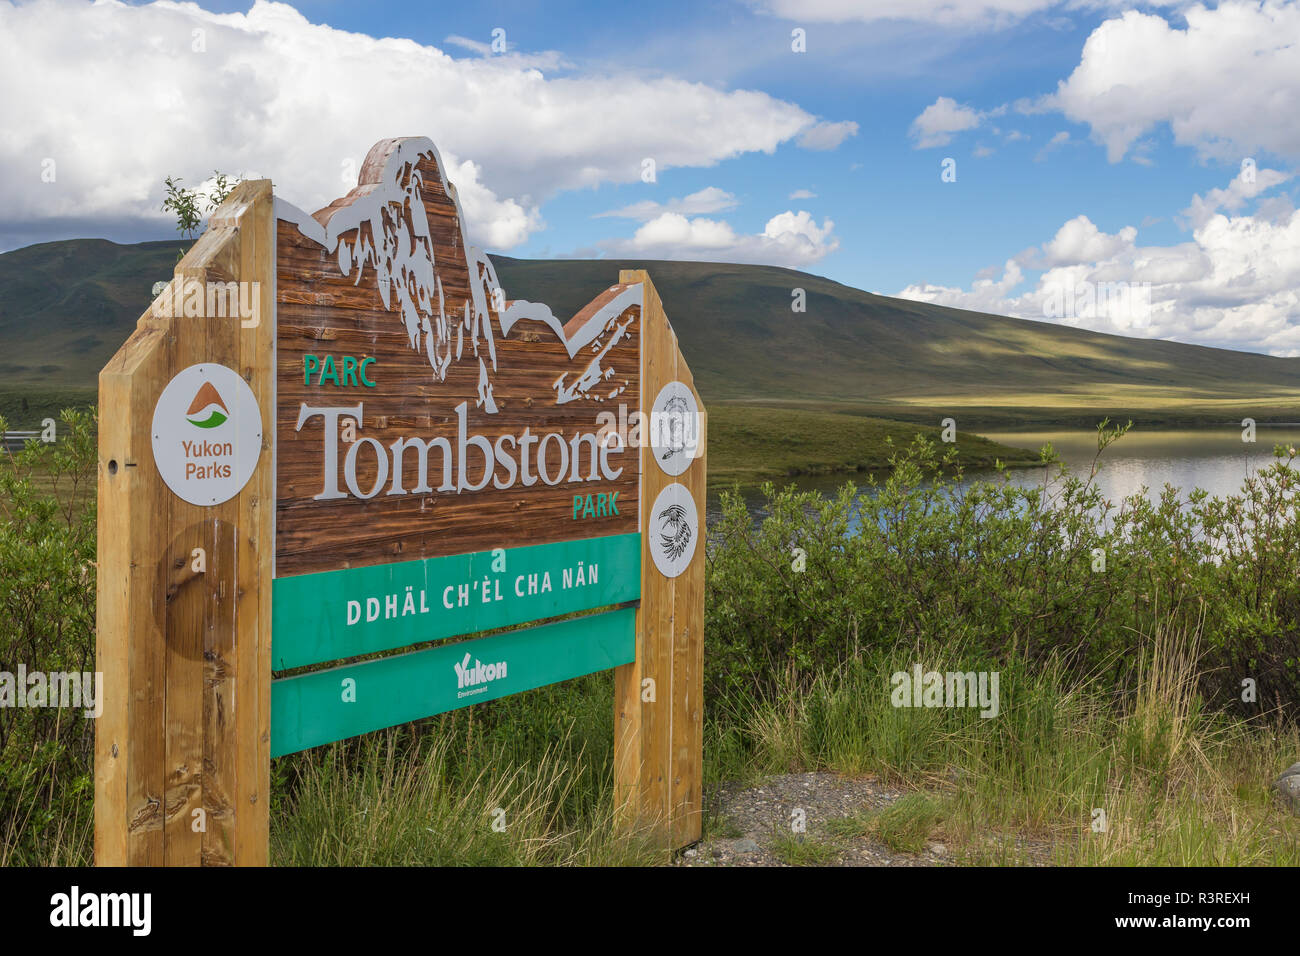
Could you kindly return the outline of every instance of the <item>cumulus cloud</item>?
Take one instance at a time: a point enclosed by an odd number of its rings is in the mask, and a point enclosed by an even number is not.
[[[1252,160],[1243,161],[1241,170],[1226,188],[1216,188],[1209,191],[1204,196],[1194,195],[1191,204],[1182,212],[1183,218],[1197,228],[1204,226],[1220,208],[1236,213],[1241,210],[1247,201],[1253,199],[1265,191],[1290,179],[1293,174],[1271,169],[1258,169]]]
[[[1300,91],[1297,51],[1300,47],[1300,3],[1258,2],[1226,2],[1211,10],[1197,4],[1182,11],[1187,25],[1180,30],[1160,16],[1131,10],[1098,26],[1085,42],[1080,62],[1054,93],[1033,104],[1018,104],[1023,112],[1057,108],[1072,120],[1090,125],[1093,139],[1105,145],[1110,161],[1120,161],[1143,135],[1157,126],[1167,126],[1178,144],[1194,147],[1204,156],[1235,161],[1262,149],[1283,156],[1300,156],[1300,124],[1294,119]]]
[[[951,142],[954,134],[978,127],[981,121],[981,114],[973,108],[959,104],[951,98],[940,96],[914,119],[909,130],[916,149],[929,148],[946,145]]]
[[[999,277],[978,277],[968,289],[927,283],[912,284],[898,293],[902,297],[955,307],[1041,320],[1107,332],[1258,351],[1287,356],[1300,355],[1300,213],[1288,205],[1266,209],[1262,199],[1254,213],[1228,216],[1216,209],[1242,210],[1251,197],[1234,181],[1225,188],[1194,199],[1189,216],[1199,220],[1189,241],[1169,246],[1140,246],[1136,227],[1127,226],[1112,235],[1102,231],[1084,215],[1066,222],[1052,239],[1005,262]],[[1025,275],[1030,269],[1042,270],[1034,280]]]
[[[728,91],[668,76],[616,74],[547,76],[551,54],[456,57],[407,39],[375,38],[310,22],[289,5],[257,1],[247,13],[214,14],[187,3],[159,2],[145,6],[48,0],[15,6],[0,0],[0,83],[6,91],[30,91],[0,99],[0,180],[13,186],[0,195],[0,232],[16,234],[23,223],[152,221],[163,227],[161,180],[170,173],[193,184],[216,168],[245,176],[254,171],[273,178],[279,195],[309,210],[325,205],[351,188],[365,151],[381,137],[426,134],[438,144],[460,192],[475,240],[496,249],[511,248],[541,226],[540,205],[559,191],[639,180],[644,159],[653,159],[659,172],[675,167],[706,167],[749,152],[771,153],[784,142],[828,149],[856,130],[855,124],[827,122],[793,104],[750,89]],[[42,182],[45,159],[55,162],[55,182]]]
[[[667,212],[677,213],[686,216],[709,214],[734,208],[737,204],[736,196],[717,187],[710,186],[684,197],[671,199],[664,203],[651,200],[645,200],[617,209],[596,214],[593,218],[615,217],[644,221],[656,218]]]
[[[827,218],[820,224],[806,211],[786,211],[770,218],[761,234],[738,234],[728,222],[701,217],[691,218],[675,212],[666,212],[640,226],[630,239],[610,239],[600,244],[601,250],[610,256],[755,263],[800,268],[817,261],[838,248],[838,239],[833,236],[834,222]]]
[[[1026,256],[1034,266],[1051,267],[1075,265],[1110,258],[1132,248],[1137,235],[1137,229],[1130,226],[1125,227],[1112,236],[1103,232],[1085,215],[1079,215],[1063,225],[1052,239],[1043,245],[1041,256]]]

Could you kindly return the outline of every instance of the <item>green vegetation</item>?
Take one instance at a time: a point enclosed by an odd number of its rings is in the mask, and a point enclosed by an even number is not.
[[[727,494],[707,550],[705,771],[708,785],[807,770],[878,774],[908,794],[881,812],[862,812],[818,833],[784,838],[773,849],[784,862],[809,866],[833,862],[845,841],[872,839],[907,853],[941,840],[958,863],[1297,865],[1300,861],[1300,822],[1274,802],[1267,784],[1300,754],[1300,469],[1290,448],[1228,498],[1103,501],[1090,475],[1047,470],[1041,489],[985,481],[958,493],[955,455],[922,438],[896,453],[889,476],[863,497],[849,484],[834,498],[769,487],[764,521],[755,523],[738,496]],[[272,859],[279,864],[649,864],[667,861],[641,834],[621,832],[613,822],[612,674],[602,673],[274,761]],[[94,528],[92,418],[69,412],[57,446],[34,445],[0,464],[0,670],[93,670]],[[0,864],[88,862],[91,849],[91,724],[62,710],[0,709]],[[978,707],[894,707],[890,676],[919,664],[926,670],[999,673],[999,714],[981,718]],[[1256,702],[1241,699],[1246,676],[1256,682]],[[708,815],[710,832],[725,836],[726,823]],[[1103,446],[1124,430],[1104,429]]]
[[[823,866],[831,863],[840,855],[833,845],[800,834],[782,833],[775,837],[772,844],[772,851],[779,861],[791,866]]]
[[[1041,863],[1096,865],[1297,865],[1300,861],[1300,822],[1274,803],[1267,784],[1300,753],[1296,727],[1271,711],[1249,722],[1206,709],[1191,671],[1191,634],[1163,632],[1135,637],[1133,653],[1143,662],[1132,686],[1122,692],[1093,677],[1072,675],[1057,661],[1042,668],[1023,660],[981,663],[972,644],[935,641],[885,650],[863,648],[842,666],[819,671],[808,690],[751,702],[737,722],[733,715],[719,722],[715,704],[706,736],[706,763],[713,774],[795,772],[813,768],[850,774],[874,772],[909,792],[881,812],[864,812],[827,826],[827,837],[836,846],[871,836],[896,851],[917,853],[932,841],[944,843],[954,861],[986,865]],[[962,708],[895,709],[888,700],[890,674],[909,670],[918,661],[941,672],[990,666],[1000,667],[1002,713],[994,720]],[[1105,812],[1105,830],[1094,830],[1097,809]],[[726,759],[719,767],[719,734]]]
[[[874,832],[891,849],[902,852],[919,853],[924,849],[934,831],[945,815],[943,806],[932,797],[919,793],[905,795],[875,816],[868,828],[868,832]]]
[[[648,865],[666,860],[666,855],[652,849],[646,835],[619,831],[613,819],[612,783],[613,739],[613,676],[606,672],[478,707],[451,712],[406,728],[396,728],[273,761],[276,794],[272,814],[272,859],[280,865]]]
[[[95,600],[95,485],[96,463],[94,417],[89,411],[64,412],[58,445],[32,442],[15,454],[0,452],[0,673],[16,674],[22,665],[29,671],[94,672]],[[91,850],[93,722],[66,708],[18,708],[11,705],[0,708],[0,865],[68,864],[87,861]],[[0,418],[0,436],[7,427]]]
[[[874,473],[881,477],[891,469],[890,458],[919,433],[939,443],[941,428],[811,410],[720,405],[708,411],[708,481],[710,487],[755,487],[765,480],[798,476],[858,472]],[[958,431],[956,463],[967,468],[993,468],[999,460],[1008,467],[1038,464],[1038,454]]]

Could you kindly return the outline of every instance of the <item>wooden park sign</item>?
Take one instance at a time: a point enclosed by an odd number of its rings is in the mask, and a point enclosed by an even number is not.
[[[700,838],[705,414],[649,274],[630,270],[567,321],[544,304],[508,299],[488,258],[468,244],[461,209],[434,145],[426,139],[392,139],[371,149],[354,190],[312,216],[274,196],[269,180],[242,182],[226,200],[135,331],[100,375],[98,666],[106,678],[105,709],[97,724],[94,852],[100,865],[266,864],[271,758],[605,669],[615,668],[616,797],[624,820],[654,827],[675,848]]]

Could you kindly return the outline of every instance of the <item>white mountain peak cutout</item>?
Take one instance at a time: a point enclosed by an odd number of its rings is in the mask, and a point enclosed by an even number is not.
[[[603,363],[610,349],[625,337],[630,321],[616,322],[629,307],[643,305],[643,291],[641,283],[611,287],[579,314],[590,313],[570,337],[547,304],[507,300],[488,257],[468,242],[460,203],[435,145],[425,137],[382,140],[371,149],[361,169],[358,188],[316,214],[329,213],[326,224],[283,199],[275,199],[275,216],[296,226],[301,234],[336,254],[339,271],[359,284],[369,268],[374,270],[383,307],[400,315],[410,347],[426,354],[435,379],[443,382],[451,365],[464,359],[467,345],[479,366],[477,406],[492,415],[498,411],[491,384],[498,365],[492,318],[495,313],[503,337],[520,321],[531,320],[549,327],[573,359],[589,345],[592,358],[572,381],[566,371],[553,384],[557,405],[584,398],[602,401],[616,397],[623,390],[615,385],[604,396],[594,391],[601,383],[613,379],[615,371]],[[458,233],[454,238],[453,253],[462,256],[469,275],[469,296],[459,303],[447,301],[424,203],[422,160],[433,160],[444,191],[455,205]]]

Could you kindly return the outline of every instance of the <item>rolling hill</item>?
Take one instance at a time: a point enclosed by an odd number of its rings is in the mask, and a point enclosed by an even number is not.
[[[1056,325],[959,310],[867,293],[820,277],[781,268],[716,263],[595,260],[526,260],[492,256],[507,296],[547,302],[558,317],[570,316],[616,280],[620,268],[645,267],[651,273],[704,396],[709,402],[791,408],[931,423],[950,414],[966,427],[1092,424],[1105,414],[1146,424],[1223,422],[1249,415],[1259,420],[1300,420],[1300,360],[1093,333]],[[176,240],[126,245],[91,239],[43,243],[0,255],[0,409],[13,416],[22,401],[30,413],[77,396],[92,396],[98,371],[127,336],[150,300],[152,283],[169,276],[177,258]],[[806,291],[806,312],[796,314],[790,307],[795,287]]]
[[[1222,422],[1248,414],[1260,421],[1300,418],[1300,360],[1089,332],[1058,325],[953,309],[868,293],[820,277],[775,267],[687,262],[638,263],[608,260],[516,260],[494,255],[498,277],[509,295],[544,299],[557,314],[570,313],[616,277],[620,268],[648,267],[701,389],[710,399],[831,410],[926,422],[951,413],[964,425],[1094,424],[1104,415],[1152,424]],[[792,289],[806,291],[806,313],[791,312]]]

